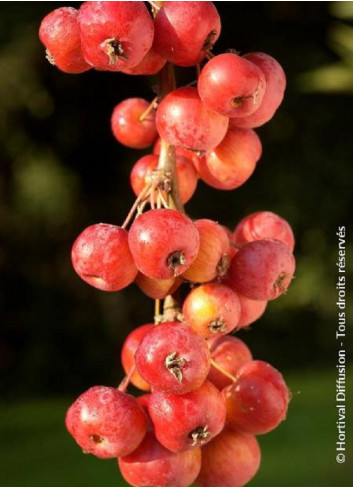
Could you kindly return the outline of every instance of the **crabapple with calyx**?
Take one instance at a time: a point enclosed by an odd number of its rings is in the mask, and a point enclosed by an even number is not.
[[[66,415],[66,427],[77,443],[86,453],[90,453],[100,458],[112,458],[129,454],[137,448],[145,436],[147,429],[147,418],[142,408],[135,398],[112,387],[100,386],[95,386],[84,392],[69,408]],[[134,426],[133,431],[130,426]]]
[[[169,394],[156,391],[152,392],[149,404],[149,411],[155,430],[156,436],[160,443],[168,449],[174,452],[178,452],[187,450],[193,447],[202,446],[210,441],[220,433],[224,427],[226,419],[226,413],[224,400],[222,395],[216,387],[209,381],[205,381],[203,385],[195,390],[186,394],[178,395]]]
[[[140,272],[149,277],[155,279],[169,279],[182,274],[192,263],[196,257],[199,249],[200,240],[198,230],[192,221],[182,213],[172,209],[154,209],[144,213],[136,218],[129,231],[129,246],[134,260],[137,267]]]
[[[153,328],[145,335],[135,353],[135,362],[137,369],[141,376],[154,390],[174,394],[184,394],[200,387],[207,377],[210,367],[210,353],[206,342],[185,324],[178,322],[165,322]]]

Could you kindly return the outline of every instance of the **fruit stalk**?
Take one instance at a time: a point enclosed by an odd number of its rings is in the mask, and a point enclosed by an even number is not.
[[[185,212],[179,195],[178,180],[176,170],[176,156],[175,147],[169,144],[165,140],[161,139],[161,146],[159,158],[158,169],[163,171],[170,182],[170,188],[168,192],[168,204],[170,208],[175,209],[181,212]],[[176,88],[175,81],[174,68],[171,63],[167,63],[158,75],[159,81],[159,91],[161,100],[170,92]]]

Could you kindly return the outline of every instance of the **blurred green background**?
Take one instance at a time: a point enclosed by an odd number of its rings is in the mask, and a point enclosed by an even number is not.
[[[84,284],[72,271],[69,252],[76,236],[88,225],[97,222],[122,223],[134,199],[128,183],[131,166],[141,155],[121,147],[110,134],[109,120],[113,106],[126,97],[141,96],[152,100],[154,79],[93,71],[75,76],[63,74],[47,63],[37,33],[41,18],[54,8],[65,5],[79,6],[79,2],[0,2],[0,267],[1,271],[0,372],[1,391],[0,414],[0,485],[37,485],[123,486],[114,461],[100,461],[83,454],[66,432],[63,421],[67,407],[82,391],[95,384],[117,385],[122,376],[119,354],[126,332],[152,319],[153,303],[134,286],[116,294],[103,293]],[[339,466],[335,460],[336,427],[335,390],[337,347],[335,336],[337,322],[336,289],[337,226],[347,225],[347,287],[352,279],[352,245],[351,234],[352,208],[353,20],[353,2],[216,2],[223,21],[223,32],[214,53],[234,48],[243,53],[256,50],[267,52],[279,60],[289,77],[285,101],[273,120],[258,131],[263,143],[263,155],[254,176],[239,190],[221,193],[201,183],[186,211],[194,218],[209,217],[233,228],[245,214],[264,209],[277,212],[291,222],[297,238],[296,257],[298,262],[296,278],[287,295],[269,305],[266,314],[252,328],[240,334],[258,358],[267,360],[283,372],[293,395],[287,421],[276,431],[259,439],[264,452],[262,466],[251,486],[347,486],[352,484],[352,415],[347,430],[347,462]],[[177,74],[180,82],[190,81],[195,74],[189,71]],[[351,332],[347,329],[347,362],[352,357]],[[352,301],[347,301],[347,318],[352,319]],[[350,388],[347,405],[353,406]]]

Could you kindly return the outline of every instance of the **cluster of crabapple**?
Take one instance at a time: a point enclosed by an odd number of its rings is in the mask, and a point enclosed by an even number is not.
[[[103,458],[117,458],[121,473],[132,486],[243,486],[257,473],[261,456],[256,436],[274,430],[286,416],[290,395],[281,373],[266,362],[254,359],[246,344],[231,334],[254,323],[264,312],[268,303],[284,293],[292,280],[295,268],[293,231],[286,220],[270,211],[255,212],[242,219],[233,231],[210,219],[191,220],[182,208],[195,192],[198,179],[217,189],[230,190],[239,187],[251,176],[261,155],[261,142],[254,129],[269,121],[282,101],[286,82],[284,72],[276,60],[264,53],[253,53],[242,56],[233,51],[214,56],[211,51],[220,34],[221,22],[214,4],[208,1],[179,1],[151,2],[151,14],[143,1],[123,1],[115,2],[87,1],[77,10],[70,7],[58,8],[44,18],[40,27],[40,38],[47,50],[47,58],[65,73],[79,73],[92,69],[119,72],[131,75],[159,75],[159,90],[152,102],[139,98],[129,98],[116,106],[111,117],[112,132],[120,143],[135,149],[154,148],[134,164],[130,179],[136,200],[122,226],[100,223],[89,226],[77,237],[72,249],[72,264],[78,275],[91,286],[104,291],[116,292],[133,283],[156,302],[154,322],[139,327],[128,335],[122,349],[122,363],[126,376],[118,387],[95,386],[83,393],[70,407],[66,416],[67,429],[84,452]],[[174,65],[181,67],[196,66],[197,79],[188,86],[175,88]],[[146,393],[136,398],[125,392],[130,383]]]

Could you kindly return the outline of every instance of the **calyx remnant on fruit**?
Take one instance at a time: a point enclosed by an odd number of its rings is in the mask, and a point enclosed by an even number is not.
[[[96,444],[99,444],[103,442],[104,440],[104,438],[99,435],[95,434],[94,434],[90,436],[91,441]]]
[[[46,58],[51,65],[55,66],[55,60],[53,56],[49,50],[47,49],[46,48],[45,55],[46,53]]]
[[[176,378],[179,383],[182,381],[183,377],[182,369],[185,364],[185,360],[181,357],[175,352],[172,353],[166,357],[165,361],[165,365],[166,367],[172,375]]]
[[[207,425],[205,426],[200,426],[196,428],[191,432],[190,432],[188,436],[192,441],[192,446],[196,446],[200,441],[201,444],[204,443],[211,434],[208,430],[208,426]]]
[[[213,46],[215,42],[215,38],[217,35],[217,31],[214,29],[210,31],[206,38],[202,47],[202,50],[206,52],[210,50]]]
[[[186,261],[184,253],[181,251],[175,251],[169,255],[167,259],[168,267],[172,269],[174,272],[174,276],[176,276],[179,274],[178,271],[179,266],[181,266],[185,265]]]
[[[222,278],[227,274],[230,264],[230,259],[227,253],[224,253],[218,263],[216,269],[218,278]]]
[[[278,276],[273,286],[275,290],[279,290],[282,293],[286,293],[287,289],[284,284],[284,282],[287,276],[286,272],[281,272]]]
[[[114,65],[120,56],[120,58],[128,59],[124,51],[124,49],[120,41],[114,38],[110,38],[112,39],[107,39],[104,43],[104,45],[105,51],[109,58],[109,63],[110,65]]]
[[[223,319],[221,318],[216,318],[210,322],[208,328],[212,333],[226,333],[227,331],[226,325]]]

